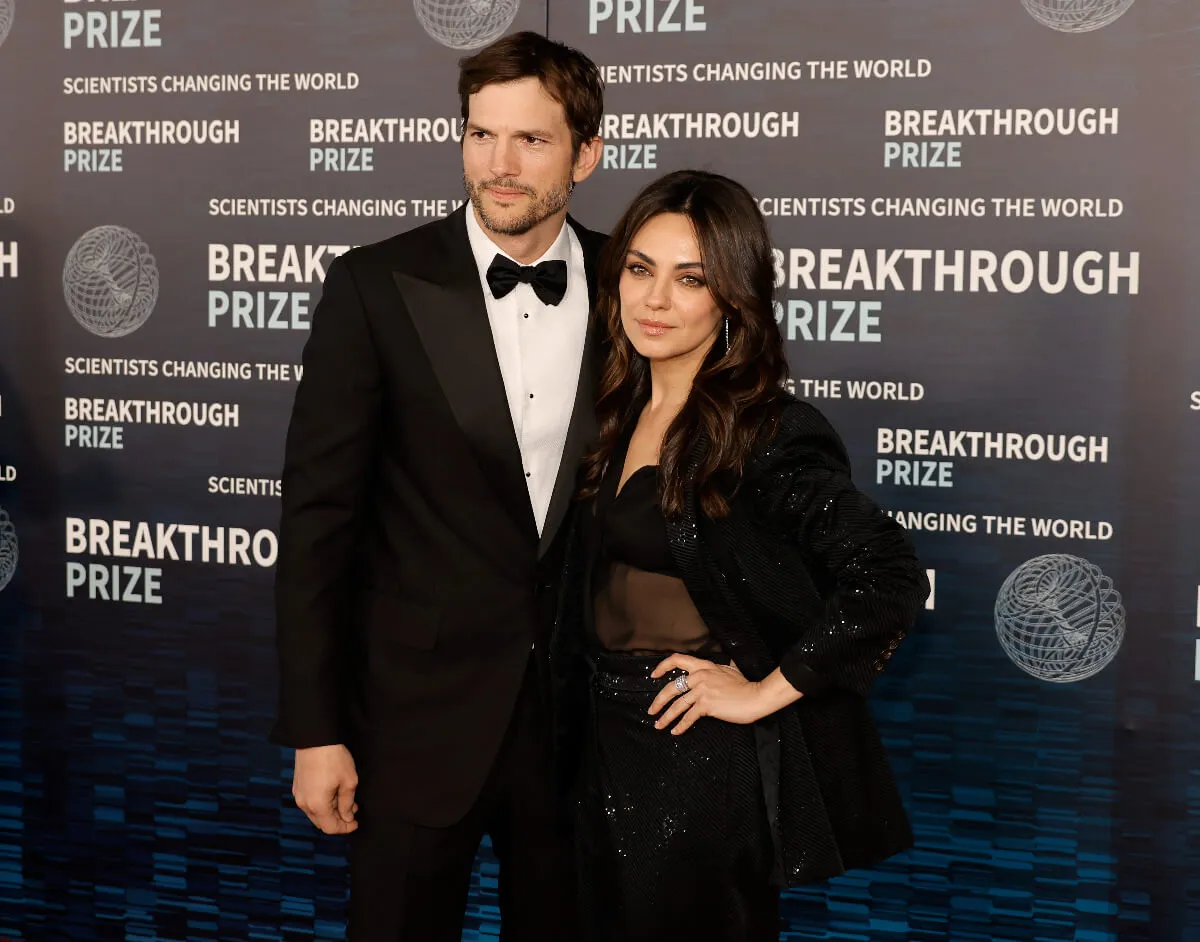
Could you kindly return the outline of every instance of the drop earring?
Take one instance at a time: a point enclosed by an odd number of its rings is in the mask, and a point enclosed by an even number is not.
[[[727,315],[724,320],[724,330],[726,353],[727,355],[730,350],[730,338],[729,319]]]

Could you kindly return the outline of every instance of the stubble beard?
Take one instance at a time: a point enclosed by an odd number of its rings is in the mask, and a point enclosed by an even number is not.
[[[545,220],[565,208],[568,204],[571,192],[571,182],[570,178],[558,184],[548,191],[540,195],[532,188],[498,179],[490,179],[474,185],[464,174],[463,181],[466,192],[483,227],[496,234],[510,236],[524,235]],[[483,201],[484,190],[490,185],[519,190],[533,198],[524,212],[513,218],[503,218],[489,212]]]

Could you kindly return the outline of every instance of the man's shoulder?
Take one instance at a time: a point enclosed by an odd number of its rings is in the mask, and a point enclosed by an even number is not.
[[[453,215],[437,219],[377,241],[353,247],[339,258],[355,272],[388,271],[407,268],[428,255],[453,236]]]
[[[595,253],[600,251],[609,238],[607,234],[585,227],[575,217],[568,215],[568,222],[575,233],[585,251]]]

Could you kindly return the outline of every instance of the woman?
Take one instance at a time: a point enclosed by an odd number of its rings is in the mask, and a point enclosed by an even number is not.
[[[585,933],[602,940],[775,940],[779,937],[778,890],[870,864],[910,846],[911,832],[864,697],[925,602],[929,586],[904,531],[853,487],[844,445],[820,412],[786,393],[787,363],[773,308],[774,273],[768,232],[751,196],[740,184],[711,173],[681,170],[652,183],[633,202],[611,236],[599,267],[598,317],[609,342],[598,401],[599,445],[585,462],[578,564],[568,570],[567,593],[583,611],[565,612],[556,661],[565,696],[587,690],[589,721],[578,794]],[[570,679],[571,655],[590,666],[590,680]]]

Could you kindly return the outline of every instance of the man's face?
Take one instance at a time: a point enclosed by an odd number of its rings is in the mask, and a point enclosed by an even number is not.
[[[575,173],[576,157],[563,106],[548,95],[537,78],[531,78],[485,86],[469,98],[463,143],[464,184],[483,227],[499,235],[522,235],[566,207]]]

